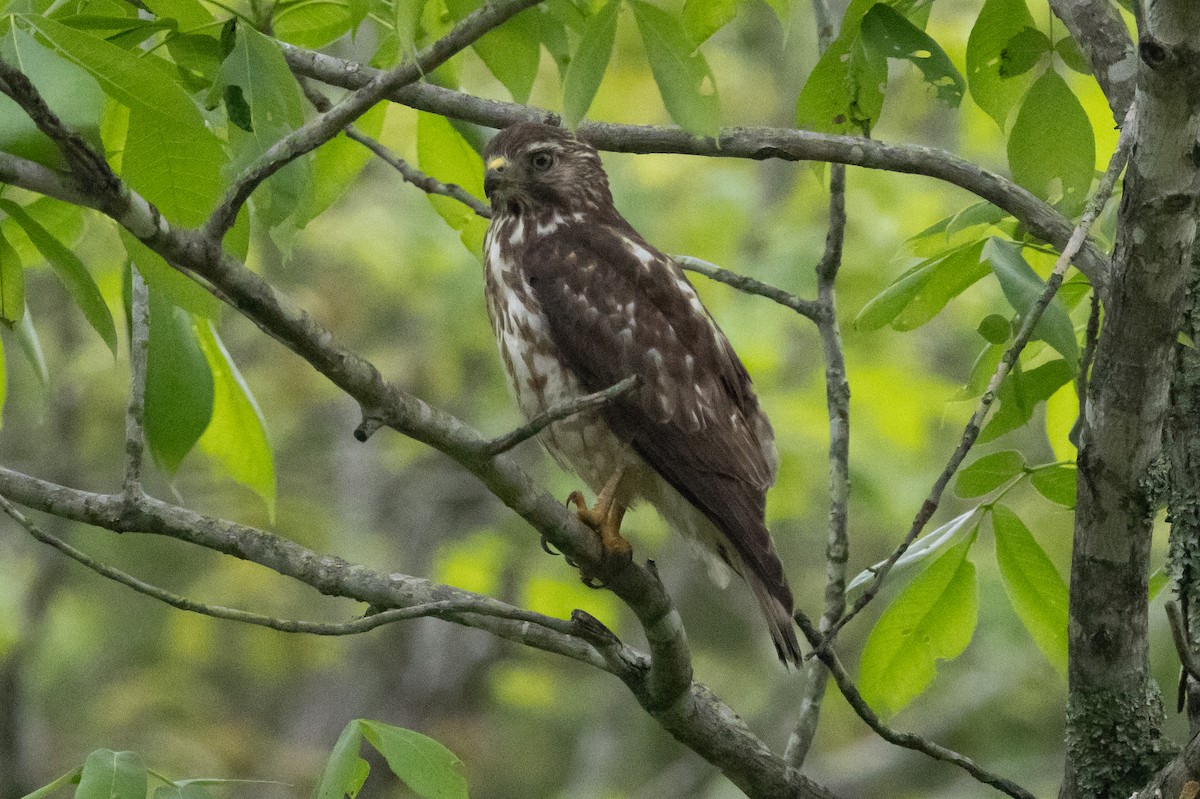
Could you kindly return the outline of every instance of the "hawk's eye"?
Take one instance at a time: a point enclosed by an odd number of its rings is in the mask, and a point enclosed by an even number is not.
[[[544,171],[550,168],[554,162],[554,157],[551,153],[544,151],[538,151],[531,154],[529,160],[531,165],[535,170]]]

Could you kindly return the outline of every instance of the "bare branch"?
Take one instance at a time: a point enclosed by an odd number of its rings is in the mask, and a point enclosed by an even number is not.
[[[912,733],[896,731],[885,724],[865,701],[834,651],[826,645],[826,639],[802,612],[797,612],[796,621],[817,655],[829,670],[840,691],[859,717],[882,738],[892,744],[920,752],[934,759],[952,764],[964,770],[979,782],[990,786],[1016,799],[1034,799],[1032,794],[1017,784],[980,767],[968,757]]]
[[[148,288],[135,265],[130,264],[131,286],[130,340],[129,344],[131,373],[130,392],[126,414],[124,491],[128,500],[135,501],[142,495],[141,475],[145,444],[144,419],[147,364],[149,345],[149,297]]]
[[[704,260],[686,255],[672,255],[671,257],[685,270],[698,273],[743,292],[764,297],[784,306],[813,321],[817,321],[823,311],[817,302],[804,299],[749,276],[730,271]]]
[[[50,546],[100,575],[178,609],[220,619],[261,626],[283,632],[333,636],[360,634],[393,622],[425,617],[433,617],[458,620],[466,613],[537,624],[563,634],[563,625],[540,614],[514,607],[497,607],[498,603],[482,596],[427,602],[406,607],[389,609],[346,622],[337,623],[282,619],[237,609],[197,602],[143,581],[123,571],[99,561],[37,526],[7,499],[0,495],[0,509],[28,532],[35,539]]]
[[[762,160],[773,158],[791,161],[822,161],[932,177],[964,188],[1016,217],[1033,234],[1059,248],[1065,247],[1074,227],[1054,208],[1004,177],[947,152],[925,146],[888,144],[866,139],[790,129],[764,128],[723,128],[716,138],[700,137],[676,128],[591,122],[584,122],[578,128],[576,133],[601,150],[632,153],[667,153]],[[411,107],[498,129],[520,121],[543,121],[554,116],[547,110],[480,98],[423,83],[406,86],[387,98]],[[347,89],[362,86],[378,72],[366,66],[281,43],[285,57],[295,73]],[[1108,272],[1108,259],[1088,240],[1079,251],[1077,267],[1098,287],[1104,287]]]
[[[537,415],[526,424],[504,435],[486,442],[479,448],[479,457],[490,458],[508,451],[534,437],[551,424],[592,409],[598,408],[635,389],[640,383],[640,378],[634,374],[603,390],[574,398],[551,408]]]
[[[414,167],[375,139],[365,134],[354,125],[345,127],[345,135],[366,147],[400,174],[401,178],[427,193],[450,197],[467,206],[479,216],[487,219],[491,219],[491,210],[489,205],[455,184],[444,183]],[[305,78],[297,74],[297,79],[310,103],[319,111],[324,112],[332,109],[332,103]]]
[[[1108,101],[1116,121],[1122,120],[1133,102],[1135,90],[1137,66],[1137,54],[1124,22],[1109,0],[1050,0],[1051,9],[1064,23],[1091,67],[1093,73]]]
[[[1031,337],[1034,328],[1056,293],[1073,258],[1086,239],[1091,226],[1111,196],[1118,178],[1123,170],[1136,134],[1136,122],[1132,109],[1127,115],[1118,144],[1103,175],[1080,220],[1059,257],[1041,295],[1033,307],[1027,312],[1013,343],[1004,354],[964,431],[959,444],[916,515],[908,533],[900,544],[879,568],[874,577],[849,611],[828,630],[826,641],[831,642],[838,631],[864,608],[878,593],[891,568],[920,534],[937,509],[944,490],[975,442],[1002,383]]]
[[[376,71],[371,78],[332,108],[302,126],[274,144],[237,178],[204,227],[206,236],[218,242],[232,226],[241,207],[258,186],[293,160],[313,150],[333,138],[347,126],[381,100],[401,88],[418,80],[489,32],[517,14],[535,5],[541,0],[498,0],[484,4],[466,17],[448,33],[427,47],[413,60],[386,71]]]

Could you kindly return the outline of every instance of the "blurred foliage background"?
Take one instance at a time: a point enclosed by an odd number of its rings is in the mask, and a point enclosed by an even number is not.
[[[174,611],[68,563],[6,523],[0,536],[0,703],[19,737],[0,746],[22,751],[32,785],[47,783],[93,748],[135,749],[163,773],[277,780],[288,785],[229,788],[231,795],[299,796],[307,794],[341,727],[359,716],[428,732],[463,758],[477,799],[737,796],[735,787],[651,723],[618,681],[582,666],[435,621],[410,621],[351,638],[323,639],[274,632]],[[637,646],[636,626],[608,593],[585,589],[562,559],[543,555],[533,532],[448,459],[385,430],[363,445],[352,439],[359,409],[297,358],[236,314],[226,313],[220,331],[261,406],[276,459],[279,503],[273,520],[256,494],[216,475],[202,453],[191,453],[172,482],[157,474],[150,487],[202,511],[263,526],[315,549],[386,570],[430,577],[559,616],[583,607]],[[480,264],[419,193],[376,159],[338,202],[282,247],[255,235],[250,264],[406,389],[496,435],[521,423],[506,391],[484,309]],[[974,408],[957,395],[985,343],[974,327],[988,313],[1012,315],[995,280],[983,280],[916,332],[860,331],[851,322],[862,307],[908,266],[893,259],[905,239],[973,201],[965,192],[925,178],[850,170],[849,222],[839,301],[852,395],[851,574],[883,558],[903,535]],[[828,170],[813,165],[605,153],[617,206],[648,239],[666,252],[690,254],[811,297],[825,233]],[[964,656],[942,665],[932,689],[893,722],[931,737],[1047,796],[1056,790],[1062,758],[1063,679],[1033,645],[1004,598],[986,533],[973,550],[981,575],[979,627]],[[119,487],[127,372],[72,309],[47,267],[29,270],[31,313],[45,347],[51,380],[44,388],[8,339],[9,382],[0,450],[4,465],[81,488],[108,492]],[[816,616],[824,586],[827,422],[819,341],[811,324],[783,308],[696,277],[697,288],[746,363],[777,431],[784,467],[769,500],[769,522],[801,607]],[[802,678],[776,662],[749,594],[739,584],[721,592],[650,510],[639,510],[624,523],[639,558],[654,558],[682,613],[694,649],[696,674],[772,745],[781,748],[796,717]],[[44,524],[109,563],[199,600],[295,618],[343,619],[364,609],[321,597],[245,563],[150,536],[117,536],[47,518]],[[808,4],[796,1],[786,26],[760,0],[745,0],[735,21],[704,46],[720,90],[724,124],[790,126],[799,89],[817,57]],[[845,796],[985,796],[989,788],[872,736],[831,687],[809,769],[814,777]],[[893,84],[875,138],[943,147],[1004,171],[1003,135],[976,105],[944,109],[910,66],[892,63]],[[628,11],[621,12],[614,55],[589,119],[669,124]],[[88,265],[117,313],[125,253],[110,225],[89,218],[58,231]],[[980,450],[1019,447],[1030,457],[1074,459],[1067,437],[1075,400],[1069,385],[1032,424]],[[1073,516],[1025,488],[1009,498],[1065,576]],[[959,65],[977,2],[937,2],[928,29]],[[1069,76],[1097,131],[1099,168],[1115,142],[1109,110],[1092,80]],[[391,105],[379,139],[415,162],[416,113]],[[577,485],[531,443],[517,454],[551,491],[564,497]],[[455,59],[460,79],[476,95],[509,98],[473,52]],[[529,102],[558,108],[561,90],[552,60],[545,55]],[[852,666],[881,601],[839,639]],[[1163,630],[1157,631],[1157,676],[1169,695],[1176,678]],[[362,796],[405,796],[404,788],[375,775]],[[950,499],[934,524],[970,506]]]

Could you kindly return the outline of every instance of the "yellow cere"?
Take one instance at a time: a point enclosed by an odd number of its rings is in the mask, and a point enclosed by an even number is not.
[[[507,159],[502,156],[498,156],[487,162],[487,169],[497,169],[507,165]]]

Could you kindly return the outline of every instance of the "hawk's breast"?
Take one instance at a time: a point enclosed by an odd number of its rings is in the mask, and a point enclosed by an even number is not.
[[[572,399],[589,393],[578,378],[566,365],[550,334],[547,320],[528,282],[528,275],[516,254],[529,239],[553,233],[566,220],[557,216],[538,224],[511,217],[494,220],[485,239],[485,291],[489,315],[511,389],[524,416],[529,419]],[[553,424],[539,435],[539,439],[560,464],[574,471],[594,490],[599,491],[618,466],[640,462],[628,444],[615,436],[597,411],[582,413]]]

